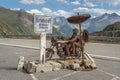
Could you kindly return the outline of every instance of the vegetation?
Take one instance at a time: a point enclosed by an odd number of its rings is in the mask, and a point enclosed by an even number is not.
[[[120,22],[115,22],[115,23],[107,26],[103,31],[97,32],[90,34],[93,36],[101,36],[114,37],[120,37]]]
[[[36,38],[37,34],[34,33],[33,19],[33,15],[28,13],[23,10],[18,11],[14,11],[7,9],[6,9],[2,7],[0,7],[0,37],[4,37],[15,38],[19,38],[23,37],[30,38],[30,37],[32,38]],[[58,30],[59,29],[53,28],[53,34],[56,35],[62,35],[63,33]]]

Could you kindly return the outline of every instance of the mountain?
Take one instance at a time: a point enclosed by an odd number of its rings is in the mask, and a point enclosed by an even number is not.
[[[33,15],[28,13],[21,9],[22,10],[16,11],[15,11],[1,7],[0,8],[0,36],[3,35],[35,35],[34,31],[33,20],[34,15],[33,17]],[[90,33],[98,31],[102,31],[106,26],[112,24],[116,22],[120,22],[120,16],[115,13],[109,14],[105,13],[107,14],[104,14],[95,18],[89,19],[86,21],[82,23],[82,26],[87,29]],[[53,35],[64,35],[62,34],[71,35],[72,33],[73,25],[69,24],[66,18],[64,17],[56,17],[54,18],[53,19]],[[75,25],[74,26],[75,28]]]
[[[12,11],[8,9],[6,9],[2,7],[0,7],[0,35],[18,35],[29,34],[27,35],[32,34],[34,34],[33,29],[33,24],[31,20],[33,19],[33,16],[32,15],[22,11]]]
[[[98,17],[91,19],[84,23],[84,26],[85,24],[88,28],[88,30],[91,34],[91,32],[102,31],[107,25],[112,24],[116,22],[120,21],[120,16],[115,13],[109,14],[106,13]]]
[[[109,14],[106,13],[102,15],[95,18],[89,19],[82,23],[83,29],[85,28],[86,30],[87,28],[90,33],[94,32],[101,31],[108,25],[112,24],[116,22],[119,22],[120,20],[120,16],[115,13]],[[64,33],[70,35],[72,34],[72,26],[74,25],[71,26],[64,17],[58,17],[53,19],[53,24],[56,25],[59,30]]]
[[[62,32],[68,35],[71,35],[72,33],[72,28],[65,17],[57,17],[53,19],[53,25],[57,26],[58,29]]]
[[[111,24],[107,26],[101,31],[92,33],[91,35],[96,36],[103,36],[116,37],[120,37],[120,22],[116,22],[113,24]]]

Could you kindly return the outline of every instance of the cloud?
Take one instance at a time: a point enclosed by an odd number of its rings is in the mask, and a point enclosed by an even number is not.
[[[48,8],[42,8],[42,10],[40,10],[44,13],[52,13],[52,10]]]
[[[97,8],[92,8],[88,9],[90,8],[78,7],[80,8],[73,9],[73,12],[79,12],[92,13],[101,14],[108,13],[112,13],[114,11],[108,10]]]
[[[55,16],[59,16],[70,17],[73,13],[72,12],[68,12],[63,10],[59,10],[55,12],[53,12]]]
[[[106,13],[110,14],[113,13],[118,13],[116,14],[120,15],[120,11],[114,10],[109,10],[98,8],[88,8],[81,7],[73,9],[73,12],[76,13],[78,12],[83,13],[90,13],[92,16],[93,17],[99,16]]]
[[[21,8],[10,8],[10,10],[17,11],[21,10]]]
[[[92,16],[93,17],[99,16],[105,13],[111,14],[112,13],[118,13],[116,14],[120,15],[120,11],[112,10],[108,10],[100,8],[90,8],[82,7],[76,8],[71,11],[60,10],[54,11],[48,8],[45,8],[45,7],[40,10],[36,9],[32,9],[26,12],[33,14],[47,15],[50,16],[54,17],[61,16],[66,17],[66,18],[71,16],[74,15],[76,15],[74,14],[78,12],[83,13],[90,13]]]
[[[54,17],[58,16],[62,16],[67,18],[68,17],[72,16],[73,14],[73,12],[69,12],[62,10],[52,11],[51,9],[47,8],[42,8],[41,10],[35,9],[34,9],[27,11],[28,13],[35,14],[46,15]]]
[[[119,6],[120,6],[120,0],[116,0],[116,1],[111,2],[111,5],[116,6],[114,7]]]
[[[32,9],[26,12],[33,14],[38,14],[42,15],[44,14],[40,11],[36,9]]]
[[[43,4],[47,1],[43,0],[20,0],[20,3],[25,4],[35,4],[40,5],[38,4]]]
[[[94,0],[86,0],[94,4],[103,4],[107,3],[109,6],[110,7],[120,7],[120,0],[96,0],[98,1]]]
[[[95,7],[96,5],[91,2],[84,0],[84,4],[82,5],[89,7]]]
[[[66,0],[56,0],[56,1],[68,4],[70,3]]]
[[[56,1],[61,2],[67,4],[79,5],[81,3],[77,0],[70,1],[68,0],[58,0]]]
[[[78,1],[74,1],[72,2],[71,3],[71,4],[78,5],[80,5],[80,2]]]

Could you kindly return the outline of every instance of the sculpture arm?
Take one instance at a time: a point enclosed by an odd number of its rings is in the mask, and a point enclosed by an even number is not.
[[[75,42],[77,39],[77,35],[76,37],[68,41],[71,42]]]

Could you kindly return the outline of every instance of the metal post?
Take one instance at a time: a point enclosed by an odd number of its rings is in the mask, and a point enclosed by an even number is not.
[[[82,55],[82,64],[84,64],[84,48],[82,40],[82,34],[81,23],[79,23],[80,36],[81,43],[82,49],[81,47]],[[76,14],[79,15],[79,13]]]

